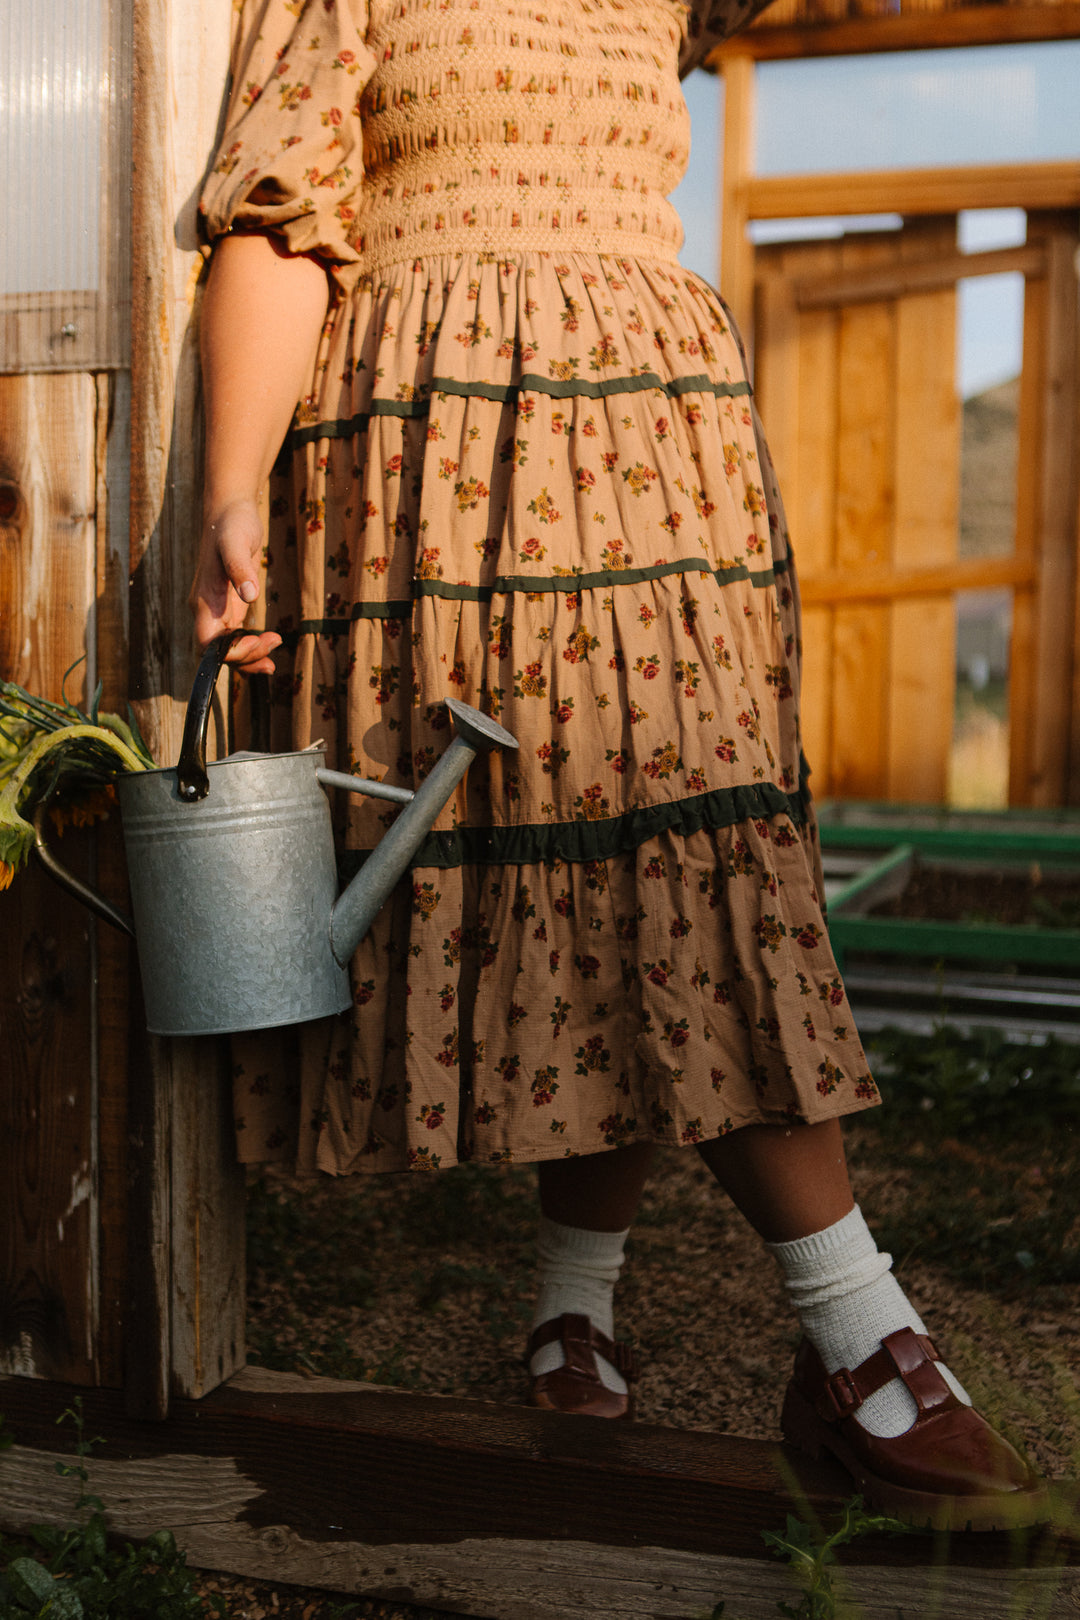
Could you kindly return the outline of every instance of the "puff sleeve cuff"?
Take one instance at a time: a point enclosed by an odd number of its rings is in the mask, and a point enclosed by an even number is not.
[[[271,231],[281,236],[292,254],[315,253],[335,263],[354,263],[359,256],[351,239],[362,172],[362,137],[358,100],[376,64],[366,44],[367,13],[365,0],[244,0],[234,41],[225,132],[212,163],[199,204],[200,230],[207,244],[231,230]]]
[[[689,0],[687,23],[687,37],[680,52],[679,73],[681,78],[700,65],[711,50],[749,23],[769,4],[771,0]]]

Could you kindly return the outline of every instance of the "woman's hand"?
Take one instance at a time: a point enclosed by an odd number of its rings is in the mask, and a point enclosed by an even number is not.
[[[249,606],[258,598],[259,586],[255,561],[264,543],[263,526],[255,500],[237,497],[207,515],[203,528],[198,565],[189,600],[195,619],[195,631],[200,649],[225,631],[241,628]],[[274,673],[274,666],[269,654],[282,642],[277,632],[254,633],[235,642],[225,660],[245,674]]]

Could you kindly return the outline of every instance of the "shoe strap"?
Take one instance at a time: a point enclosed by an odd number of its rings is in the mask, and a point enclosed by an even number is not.
[[[915,1333],[911,1328],[903,1328],[882,1338],[882,1347],[853,1370],[842,1368],[825,1377],[817,1407],[820,1415],[828,1421],[838,1421],[853,1415],[868,1398],[896,1378],[901,1379],[915,1400],[921,1414],[959,1403],[935,1365],[941,1358],[930,1336]]]
[[[565,1313],[538,1326],[530,1336],[526,1350],[526,1363],[531,1362],[533,1356],[540,1348],[557,1341],[562,1345],[566,1365],[586,1376],[599,1380],[593,1353],[598,1353],[630,1383],[638,1381],[639,1369],[635,1353],[629,1344],[613,1341],[596,1328],[589,1318],[583,1314]]]

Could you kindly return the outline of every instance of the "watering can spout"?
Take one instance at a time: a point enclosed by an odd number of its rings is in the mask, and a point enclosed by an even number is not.
[[[453,699],[446,700],[455,724],[455,737],[414,795],[401,794],[408,802],[334,905],[330,921],[330,937],[333,956],[344,968],[427,834],[476,754],[499,747],[517,749],[517,741],[506,729],[474,708]]]

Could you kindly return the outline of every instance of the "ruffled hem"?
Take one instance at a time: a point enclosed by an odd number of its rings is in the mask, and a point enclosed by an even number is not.
[[[685,839],[665,833],[617,859],[452,871],[418,870],[378,920],[353,961],[354,1011],[303,1032],[300,1168],[336,1172],[440,1168],[463,1159],[503,1163],[591,1153],[645,1139],[685,1146],[760,1121],[815,1120],[872,1106],[878,1099],[828,943],[813,876],[813,837],[779,816]],[[279,1128],[280,1082],[242,1062],[236,1100],[242,1155],[258,1159],[292,1134]]]

